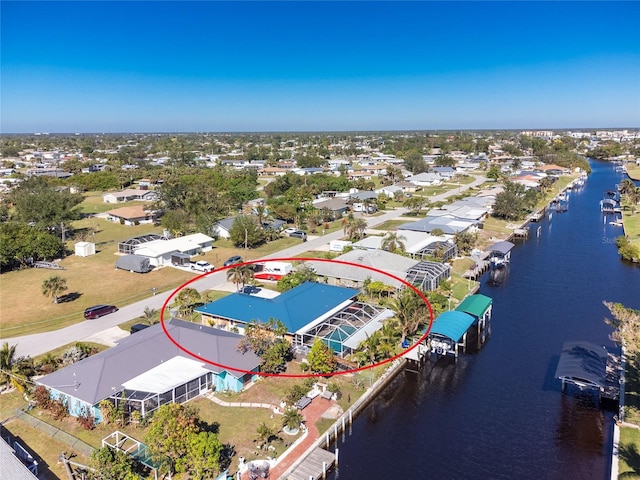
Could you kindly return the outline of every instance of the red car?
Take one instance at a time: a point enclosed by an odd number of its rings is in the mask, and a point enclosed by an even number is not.
[[[119,309],[113,305],[98,305],[87,308],[84,312],[84,319],[95,319],[100,317],[117,311]]]

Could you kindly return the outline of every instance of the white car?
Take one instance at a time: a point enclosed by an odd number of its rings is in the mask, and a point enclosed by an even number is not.
[[[210,262],[202,261],[198,261],[196,262],[192,262],[191,265],[191,269],[194,270],[204,272],[209,272],[214,270],[214,266],[209,263]]]
[[[284,233],[288,236],[292,233],[298,231],[298,229],[296,228],[288,228],[284,230]]]

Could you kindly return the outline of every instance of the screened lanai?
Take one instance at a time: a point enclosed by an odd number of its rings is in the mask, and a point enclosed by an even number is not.
[[[156,234],[148,234],[128,239],[118,244],[118,253],[123,254],[133,254],[135,250],[139,245],[152,241],[161,240],[166,238],[160,235]]]
[[[333,350],[334,354],[343,357],[353,352],[357,347],[359,343],[372,333],[382,327],[382,322],[387,319],[393,317],[394,313],[390,310],[359,302],[355,302],[331,316],[311,326],[302,332],[297,332],[294,339],[295,345],[303,350],[310,349],[316,338],[320,338]]]
[[[457,247],[454,243],[447,241],[435,241],[416,252],[411,254],[412,258],[423,258],[428,257],[440,259],[443,263],[454,257],[459,253]]]
[[[423,291],[432,291],[438,288],[441,281],[449,278],[451,270],[451,266],[445,263],[426,261],[422,261],[409,269],[406,274],[406,281]]]
[[[184,357],[174,357],[122,384],[124,388],[110,397],[117,409],[123,402],[125,411],[130,414],[134,411],[138,411],[143,418],[155,410],[161,405],[169,403],[183,403],[207,391],[212,385],[212,372],[200,362]]]

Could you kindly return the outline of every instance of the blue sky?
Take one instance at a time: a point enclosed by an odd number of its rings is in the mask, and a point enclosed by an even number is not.
[[[0,129],[1,133],[42,132],[313,131],[362,130],[640,127],[640,2],[416,2],[293,2],[121,2],[15,2],[1,1],[1,39]]]

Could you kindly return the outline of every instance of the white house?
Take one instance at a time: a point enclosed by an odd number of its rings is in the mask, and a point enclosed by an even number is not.
[[[133,253],[136,255],[147,257],[151,265],[155,266],[170,265],[172,253],[181,253],[189,255],[194,255],[212,250],[214,239],[202,233],[194,234],[167,240],[156,240],[144,243],[134,249]]]
[[[118,203],[136,200],[149,201],[156,201],[159,195],[154,191],[139,189],[126,189],[121,191],[107,193],[103,195],[103,203]]]
[[[440,185],[443,181],[443,177],[436,173],[430,173],[424,172],[419,174],[411,176],[405,179],[408,182],[410,182],[418,186],[433,186]]]

